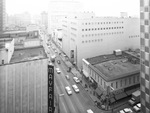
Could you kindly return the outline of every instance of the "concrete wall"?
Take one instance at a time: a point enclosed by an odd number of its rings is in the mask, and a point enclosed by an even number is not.
[[[43,60],[38,60],[13,64],[6,65],[0,66],[0,113],[43,113],[47,113],[47,68],[47,59],[41,59]]]

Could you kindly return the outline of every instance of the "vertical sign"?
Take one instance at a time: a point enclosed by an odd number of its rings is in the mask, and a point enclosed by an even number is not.
[[[54,66],[49,64],[48,65],[48,113],[54,113]]]

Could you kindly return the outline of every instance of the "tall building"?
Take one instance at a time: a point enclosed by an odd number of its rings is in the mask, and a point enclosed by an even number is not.
[[[5,0],[0,0],[0,31],[3,31],[5,26]]]
[[[81,11],[82,6],[81,3],[74,0],[50,0],[48,12],[48,30],[49,34],[50,34],[54,35],[54,31],[55,29],[59,29],[62,28],[61,22],[64,17],[73,12],[76,12]]]
[[[73,14],[69,16],[62,21],[63,32],[62,41],[62,49],[70,59],[73,62],[80,68],[81,68],[81,64],[83,57],[84,59],[88,58],[105,54],[110,54],[115,50],[117,49],[126,50],[130,48],[133,49],[140,48],[140,30],[139,26],[140,24],[140,20],[139,18],[122,16],[120,17],[96,17],[94,13],[92,12],[85,12],[81,13]]]
[[[141,36],[140,34],[141,40],[141,105],[142,103],[141,109],[142,113],[150,113],[150,49],[149,51],[150,47],[150,36],[149,38],[150,32],[150,22],[149,24],[150,16],[149,10],[150,6],[150,0],[140,0],[140,28]]]
[[[41,24],[45,26],[47,29],[48,23],[48,13],[44,11],[41,13]]]

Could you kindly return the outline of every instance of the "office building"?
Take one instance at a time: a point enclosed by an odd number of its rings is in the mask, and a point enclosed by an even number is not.
[[[5,0],[0,0],[0,31],[4,31],[6,21],[5,17],[6,13],[5,8]]]
[[[45,26],[43,27],[46,27],[47,29],[48,25],[48,13],[44,11],[41,13],[41,24]]]
[[[140,30],[141,36],[140,34],[141,40],[141,44],[140,42],[141,46],[141,106],[142,104],[141,109],[142,113],[150,113],[150,49],[149,51],[150,47],[150,39],[149,35],[150,35],[149,29],[150,23],[149,24],[150,16],[149,11],[150,5],[150,1],[148,0],[140,0]]]
[[[82,6],[81,3],[78,2],[74,0],[50,0],[49,4],[48,15],[48,33],[52,35],[52,37],[55,37],[55,29],[61,29],[62,27],[62,26],[61,22],[64,17],[73,12],[76,12],[81,11]]]
[[[100,55],[107,54],[111,54],[113,50],[119,49],[124,50],[131,48],[131,49],[135,49],[140,47],[140,31],[139,27],[140,23],[140,19],[138,18],[122,16],[120,17],[96,17],[94,13],[92,12],[85,12],[81,13],[75,13],[65,18],[62,22],[62,27],[63,32],[62,41],[62,49],[64,52],[70,59],[73,62],[77,65],[77,67],[81,68],[81,64],[83,57],[84,59]]]
[[[104,103],[108,101],[105,101],[108,95],[109,101],[110,103],[114,103],[116,101],[124,98],[130,95],[135,91],[138,89],[140,89],[140,51],[139,49],[133,50],[129,50],[131,49],[124,51],[119,50],[115,50],[113,54],[107,54],[94,57],[85,59],[82,59],[82,64],[83,68],[82,71],[84,75],[90,82],[90,86],[94,88],[98,98],[101,100],[104,105],[108,106],[108,103]]]

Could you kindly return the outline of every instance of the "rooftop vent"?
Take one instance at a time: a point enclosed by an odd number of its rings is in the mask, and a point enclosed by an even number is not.
[[[119,49],[115,50],[114,49],[114,54],[117,56],[122,55],[122,51]]]

